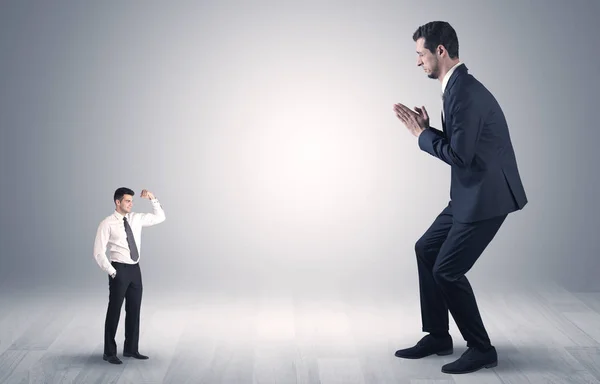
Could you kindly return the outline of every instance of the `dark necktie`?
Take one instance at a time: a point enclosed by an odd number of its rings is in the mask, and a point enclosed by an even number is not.
[[[129,225],[126,217],[123,218],[124,222],[125,230],[127,237],[127,241],[129,246],[130,252],[131,257],[133,261],[137,261],[139,257],[138,251],[130,225]]]

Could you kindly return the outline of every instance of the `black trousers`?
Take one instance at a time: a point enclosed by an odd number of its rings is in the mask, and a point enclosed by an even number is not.
[[[468,347],[486,349],[492,345],[482,320],[471,285],[465,275],[472,267],[496,234],[507,215],[472,223],[458,223],[453,220],[451,204],[449,204],[437,217],[428,229],[415,245],[418,267],[421,311],[423,331],[431,333],[446,333],[449,329],[448,311],[451,313]]]
[[[112,264],[116,271],[116,275],[114,279],[109,276],[109,301],[106,315],[105,328],[104,353],[107,355],[116,355],[117,349],[115,341],[115,337],[118,326],[123,300],[126,299],[125,333],[124,352],[131,353],[138,352],[140,314],[142,294],[142,283],[141,272],[139,264],[128,264],[113,262]]]

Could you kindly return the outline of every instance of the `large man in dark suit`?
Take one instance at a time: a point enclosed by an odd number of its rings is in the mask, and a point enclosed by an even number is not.
[[[522,209],[528,201],[521,182],[505,116],[493,95],[469,73],[467,67],[459,61],[456,31],[446,22],[436,21],[421,25],[412,36],[417,48],[417,63],[430,78],[441,80],[443,94],[442,131],[429,127],[429,115],[424,107],[415,107],[415,112],[402,104],[393,105],[397,116],[416,137],[421,149],[451,166],[450,201],[415,245],[417,258],[423,331],[428,333],[415,346],[397,351],[395,356],[405,358],[420,358],[434,354],[444,355],[453,353],[453,342],[449,334],[448,309],[452,315],[468,347],[467,351],[457,360],[442,367],[442,373],[464,373],[497,366],[497,353],[489,338],[480,315],[472,288],[465,275],[471,268],[495,235],[509,213]]]

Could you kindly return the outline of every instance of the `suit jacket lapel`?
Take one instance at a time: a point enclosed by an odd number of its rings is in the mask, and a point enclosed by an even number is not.
[[[443,94],[443,98],[446,99],[448,96],[453,86],[456,82],[460,75],[465,74],[469,71],[468,70],[467,66],[463,63],[463,64],[457,67],[454,71],[447,83],[445,90]]]
[[[446,87],[442,96],[443,102],[442,125],[444,134],[448,136],[448,132],[446,126],[444,116],[448,116],[449,111],[446,108],[446,101],[451,94],[451,90],[453,86],[456,82],[460,75],[467,73],[468,69],[464,63],[457,67],[454,71],[447,83]]]

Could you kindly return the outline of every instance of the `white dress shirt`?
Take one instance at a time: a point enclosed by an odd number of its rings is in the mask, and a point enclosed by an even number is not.
[[[125,215],[131,228],[138,251],[139,257],[137,261],[132,260],[127,240],[124,223],[124,216],[115,210],[111,215],[102,220],[98,227],[94,244],[93,253],[95,259],[101,269],[111,275],[116,271],[110,262],[116,262],[130,264],[137,264],[141,258],[141,235],[142,227],[150,226],[158,224],[165,220],[165,214],[158,199],[151,200],[153,209],[153,213],[136,213],[132,212]]]
[[[458,66],[462,65],[464,63],[460,62],[459,62],[456,64],[447,72],[442,80],[442,92],[441,90],[442,99],[443,100],[443,96],[448,82],[451,76]],[[442,102],[442,118],[445,119],[443,104],[443,101]]]

